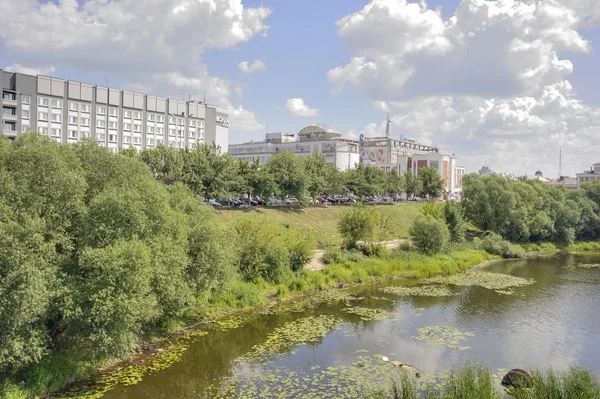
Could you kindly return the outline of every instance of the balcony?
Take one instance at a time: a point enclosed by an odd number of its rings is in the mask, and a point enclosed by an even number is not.
[[[2,97],[3,101],[3,105],[17,106],[17,98],[16,93],[13,92],[3,91]]]

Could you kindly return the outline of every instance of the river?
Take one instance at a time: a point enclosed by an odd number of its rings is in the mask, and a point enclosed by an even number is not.
[[[481,362],[500,374],[505,370],[515,368],[565,367],[572,363],[600,373],[600,255],[557,254],[518,261],[503,261],[479,268],[483,272],[497,273],[528,279],[531,284],[504,289],[491,289],[478,286],[444,285],[452,291],[452,296],[403,296],[382,292],[383,287],[414,285],[400,280],[345,290],[339,299],[332,297],[306,307],[291,303],[288,310],[254,315],[238,327],[235,322],[210,331],[207,335],[195,338],[180,360],[164,370],[143,377],[142,382],[129,386],[118,386],[103,395],[107,399],[243,397],[280,398],[329,398],[358,397],[366,385],[385,384],[394,368],[381,357],[414,365],[426,377],[469,361]],[[432,339],[439,333],[444,334],[440,340]],[[378,313],[364,313],[374,309]],[[308,343],[302,344],[305,335]]]

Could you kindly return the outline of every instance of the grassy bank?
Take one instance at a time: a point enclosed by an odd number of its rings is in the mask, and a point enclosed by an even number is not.
[[[337,229],[338,222],[343,212],[347,210],[349,206],[329,206],[325,207],[291,208],[289,207],[271,208],[260,207],[260,208],[229,209],[217,211],[218,217],[230,226],[237,220],[249,214],[255,214],[272,218],[278,223],[285,226],[291,226],[305,234],[316,238],[319,249],[334,245],[338,245],[342,242],[342,238]],[[409,235],[408,231],[414,219],[420,214],[421,204],[417,203],[400,203],[396,204],[374,206],[385,217],[389,217],[389,228],[392,233],[391,239],[405,237]]]
[[[577,367],[571,367],[565,371],[555,371],[550,368],[543,371],[535,370],[531,371],[531,378],[525,383],[521,383],[522,387],[504,389],[500,388],[497,379],[486,366],[478,364],[471,364],[467,363],[458,370],[450,370],[446,379],[442,381],[439,388],[426,384],[418,384],[416,380],[405,373],[401,373],[391,381],[388,389],[378,390],[370,390],[364,393],[364,399],[498,399],[502,398],[521,399],[590,399],[600,397],[600,383],[595,375],[590,371]]]

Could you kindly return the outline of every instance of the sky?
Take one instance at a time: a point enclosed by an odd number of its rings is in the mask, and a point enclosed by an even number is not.
[[[600,161],[600,99],[598,74],[600,37],[600,3],[595,0],[488,1],[482,0],[327,0],[0,0],[0,69],[49,75],[174,98],[203,100],[230,108],[230,143],[263,139],[266,132],[294,133],[313,123],[327,123],[348,137],[384,135],[386,112],[390,112],[391,134],[438,146],[443,153],[456,154],[457,162],[472,173],[486,163],[499,172],[533,175],[538,169],[551,178],[559,175],[559,150],[562,146],[562,175],[573,175]]]

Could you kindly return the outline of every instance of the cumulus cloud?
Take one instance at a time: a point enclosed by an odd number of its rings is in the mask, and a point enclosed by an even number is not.
[[[477,170],[487,159],[494,168],[504,172],[529,173],[541,168],[547,175],[556,175],[558,171],[558,147],[563,146],[563,171],[573,174],[595,162],[600,146],[594,137],[600,130],[600,108],[588,105],[577,99],[573,88],[567,79],[573,69],[572,61],[561,58],[561,54],[591,52],[591,45],[580,32],[582,28],[597,25],[600,21],[600,6],[594,1],[547,0],[542,2],[462,0],[451,19],[444,19],[439,11],[429,9],[425,1],[410,3],[405,0],[374,0],[361,10],[338,21],[338,31],[351,55],[347,64],[330,70],[327,76],[334,90],[339,92],[347,84],[356,86],[368,95],[376,109],[384,110],[383,103],[391,109],[391,134],[395,137],[402,135],[427,144],[436,145],[445,153],[457,153],[458,161],[472,171]],[[361,130],[379,135],[385,130],[385,121],[367,125]]]
[[[265,125],[258,122],[255,116],[254,112],[244,109],[241,105],[238,107],[233,107],[229,109],[230,128],[238,131],[247,132],[251,132],[260,131],[265,129]]]
[[[251,64],[250,65],[248,61],[245,61],[241,62],[237,65],[240,70],[241,71],[246,74],[250,74],[258,71],[262,71],[266,70],[266,65],[260,60],[256,60]]]
[[[3,70],[10,72],[15,72],[32,75],[46,75],[54,73],[56,69],[52,66],[35,68],[31,67],[26,67],[16,63],[7,67]]]
[[[62,0],[58,3],[33,0],[0,0],[0,37],[6,58],[16,60],[27,65],[45,65],[50,59],[53,65],[81,68],[87,71],[105,73],[123,82],[126,88],[137,89],[163,96],[203,98],[205,91],[208,100],[219,105],[229,106],[232,92],[240,94],[242,90],[233,82],[209,75],[206,65],[202,64],[201,56],[206,49],[233,49],[255,37],[266,34],[268,30],[265,20],[271,13],[270,9],[262,6],[253,8],[243,6],[241,0],[180,1],[162,0],[123,0],[109,2],[105,0],[88,0],[80,4],[75,0]]]
[[[315,108],[311,108],[306,104],[302,98],[291,98],[286,101],[286,107],[287,111],[296,116],[309,117],[317,116],[319,113],[319,109]]]
[[[384,101],[372,101],[372,106],[379,111],[388,112],[389,110],[388,104]]]

